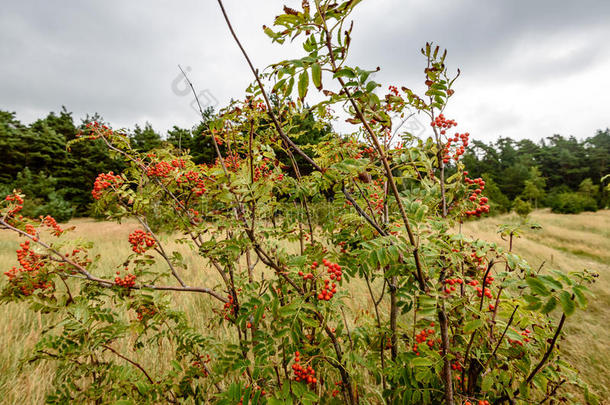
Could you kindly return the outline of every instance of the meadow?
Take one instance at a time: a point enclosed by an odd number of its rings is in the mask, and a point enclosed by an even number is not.
[[[531,214],[532,221],[541,224],[543,229],[528,231],[515,242],[514,250],[526,258],[536,268],[544,264],[543,269],[579,270],[586,268],[600,274],[598,281],[592,288],[594,296],[589,299],[589,308],[584,312],[578,312],[568,319],[566,334],[570,337],[561,342],[561,347],[566,354],[568,361],[581,371],[581,376],[601,398],[610,398],[610,334],[605,323],[610,317],[610,215],[609,210],[573,215],[552,214],[549,210],[538,210]],[[52,317],[44,317],[29,310],[26,306],[12,303],[0,306],[0,402],[9,404],[42,403],[54,377],[54,366],[47,363],[30,364],[23,362],[39,338],[42,330],[52,322]],[[77,218],[69,223],[77,227],[70,235],[95,242],[94,252],[102,254],[99,266],[105,276],[111,276],[129,251],[127,235],[138,227],[135,223],[118,224]],[[480,238],[506,245],[497,232],[499,224],[517,220],[514,215],[504,215],[466,223],[461,231],[469,237]],[[213,286],[216,282],[203,260],[183,246],[173,243],[168,235],[166,247],[183,252],[190,269],[186,281]],[[176,306],[185,310],[191,320],[219,305],[202,295],[175,293],[171,297]],[[12,233],[1,231],[0,236],[0,262],[4,272],[16,264],[15,251],[20,241]],[[163,361],[167,356],[163,349],[154,353],[140,352],[132,354],[155,373],[161,373],[169,362]],[[365,286],[353,290],[352,300],[362,300],[365,293]],[[221,329],[217,332],[232,335],[229,331]],[[6,282],[2,276],[0,287]]]

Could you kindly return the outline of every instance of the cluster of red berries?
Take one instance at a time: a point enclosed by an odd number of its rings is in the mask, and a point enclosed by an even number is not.
[[[452,370],[457,371],[462,371],[463,367],[462,366],[459,362],[455,362],[451,364],[451,366]]]
[[[523,336],[525,336],[524,337],[523,341],[526,343],[530,342],[531,338],[530,335],[532,330],[526,329],[523,331],[518,333]],[[507,338],[510,344],[514,345],[523,346],[523,342],[518,340],[512,340],[511,338]]]
[[[355,155],[355,159],[361,159],[363,155],[364,154],[368,155],[370,159],[370,157],[374,156],[375,152],[374,148],[372,147],[367,147],[360,151]]]
[[[295,362],[292,366],[293,371],[295,375],[295,381],[302,381],[308,383],[312,388],[317,383],[317,379],[315,376],[315,370],[310,366],[305,367],[300,365],[300,352],[296,350],[295,355]]]
[[[52,233],[55,236],[59,236],[64,232],[62,228],[59,226],[54,218],[48,215],[46,217],[42,218],[42,223],[53,230]]]
[[[457,284],[461,285],[463,282],[463,280],[459,278],[453,278],[449,279],[445,279],[444,281],[446,285],[445,289],[445,293],[450,294],[455,291],[456,291],[456,287],[453,285]]]
[[[264,111],[266,110],[266,105],[264,101],[265,100],[258,99],[260,100],[255,100],[251,97],[246,97],[245,102],[249,108]],[[289,103],[294,109],[293,103]]]
[[[334,389],[333,388],[332,394],[331,392],[332,397],[336,397],[339,393],[340,392],[338,388]],[[339,387],[342,386],[342,382],[341,381],[339,382],[335,382],[335,386]]]
[[[272,164],[269,158],[265,157],[262,163],[254,168],[253,179],[256,182],[262,179],[266,179],[270,177],[273,173],[274,166],[277,167],[280,161],[276,161],[275,164]],[[272,180],[282,181],[284,175],[281,173]]]
[[[175,159],[171,161],[171,165],[176,168],[180,169],[184,169],[186,166],[186,162],[182,159]]]
[[[298,274],[305,280],[313,279],[314,277],[313,273],[304,273],[303,271],[299,271]],[[312,267],[313,270],[316,267]],[[317,262],[313,262],[316,263],[317,265]]]
[[[155,247],[155,240],[149,232],[145,232],[141,230],[137,230],[129,235],[129,242],[132,246],[132,250],[136,253],[140,254],[151,248]]]
[[[109,187],[119,185],[122,183],[122,179],[120,175],[115,175],[112,171],[108,173],[102,173],[98,175],[95,181],[93,190],[92,191],[92,195],[94,199],[99,200],[102,195],[102,191]]]
[[[483,295],[487,298],[493,298],[493,295],[492,295],[490,290],[487,288],[486,287],[483,289],[480,287],[476,287],[477,295],[478,297],[482,297]]]
[[[470,256],[472,259],[480,264],[481,264],[485,256],[478,256],[478,255],[475,249],[473,249],[471,254]]]
[[[429,325],[429,329],[424,329],[419,333],[415,336],[416,342],[413,346],[413,350],[418,357],[420,355],[418,347],[418,344],[425,342],[429,348],[433,348],[435,344],[435,338],[428,338],[435,333],[435,329],[433,329],[435,325],[433,321]]]
[[[235,306],[235,301],[233,295],[229,294],[227,297],[229,301],[225,303],[223,308],[224,316],[225,320],[230,320],[230,316],[235,316],[236,309]]]
[[[71,253],[69,252],[64,255],[68,257],[72,256],[72,262],[76,263],[84,267],[88,266],[92,261],[93,260],[89,258],[85,256],[86,257],[78,258],[77,255],[82,252],[85,253],[87,252],[75,248]],[[60,263],[57,265],[64,268],[66,263],[65,263]],[[73,271],[75,270],[70,270]]]
[[[389,89],[390,92],[396,96],[399,96],[399,91],[397,87],[392,85],[390,85],[388,89]]]
[[[327,260],[328,259],[323,259],[323,263],[331,280],[334,280],[341,281],[342,277],[342,269],[340,265],[336,263],[333,263]]]
[[[454,120],[450,120],[446,119],[444,115],[440,114],[435,120],[431,122],[431,126],[434,127],[441,129],[441,134],[444,135],[446,130],[458,125],[456,121]]]
[[[478,403],[478,405],[490,405],[489,401],[485,400],[479,400]],[[464,401],[464,405],[473,405],[470,401],[466,401],[465,403]]]
[[[155,177],[164,178],[168,176],[175,168],[172,164],[164,161],[155,163],[147,168],[146,173],[149,177]]]
[[[37,232],[36,228],[34,225],[30,224],[26,224],[25,229],[26,233],[32,236],[36,236]],[[36,239],[38,238],[34,238],[34,241],[38,240]]]
[[[321,300],[329,301],[337,291],[336,288],[336,283],[330,283],[330,279],[325,279],[324,282],[325,284],[323,288],[317,297],[320,301]]]
[[[468,199],[477,205],[475,209],[469,210],[464,213],[468,216],[475,216],[480,217],[482,213],[488,213],[490,209],[488,202],[488,198],[481,195],[483,190],[485,189],[485,181],[480,178],[472,179],[465,177],[464,181],[468,184],[477,186],[476,187]],[[467,176],[468,172],[464,171],[464,175]]]
[[[18,284],[20,273],[26,273],[32,277],[36,277],[39,271],[44,267],[44,263],[39,256],[31,250],[29,241],[26,241],[20,244],[21,249],[16,251],[18,261],[21,267],[19,268],[14,267],[10,270],[4,273],[13,284]],[[52,287],[52,283],[39,280],[29,280],[25,283],[22,283],[19,288],[24,295],[31,295],[36,289],[46,289]]]
[[[114,280],[116,285],[127,288],[133,287],[135,284],[136,276],[133,274],[128,274],[122,278],[119,277],[120,273],[120,271],[115,272],[117,275]]]
[[[216,135],[219,131],[218,131],[215,129],[211,129],[211,135],[214,139],[217,145],[220,146],[223,144],[223,139],[220,137]],[[206,131],[203,131],[201,135],[206,136]]]
[[[30,247],[30,242],[27,240],[20,244],[21,249],[16,251],[19,264],[23,267],[21,271],[31,272],[35,272],[41,269],[45,264],[40,260],[40,256],[33,252]]]
[[[241,158],[235,153],[229,153],[224,157],[224,161],[225,165],[227,168],[227,170],[234,173],[238,171],[240,167],[241,162]],[[220,162],[217,157],[215,164],[216,166],[220,166]]]
[[[136,309],[136,314],[137,320],[141,322],[143,319],[152,317],[153,316],[158,312],[156,308],[153,306],[145,306],[143,305]],[[135,280],[135,275],[134,278]]]
[[[103,125],[96,121],[94,121],[86,124],[85,132],[89,133],[85,136],[89,139],[95,139],[99,138],[100,134],[108,136],[113,134],[113,130],[107,126]],[[79,131],[76,135],[77,139],[84,135],[83,131]]]
[[[15,207],[10,210],[9,209],[8,215],[13,215],[17,213],[23,209],[24,200],[17,194],[12,194],[14,195],[7,195],[5,199],[5,201],[11,202],[15,202]]]
[[[384,205],[384,200],[383,196],[381,196],[376,192],[373,193],[369,195],[369,196],[371,207],[374,210],[379,214],[383,213]]]
[[[204,221],[203,220],[200,216],[200,212],[197,210],[190,208],[189,207],[188,211],[190,215],[192,223],[197,224],[198,224]],[[181,207],[177,207],[177,210],[181,209],[179,208]]]
[[[445,146],[443,159],[443,163],[448,163],[452,157],[457,162],[462,154],[463,155],[467,146],[469,142],[469,133],[460,134],[456,132],[453,138],[449,137]],[[454,148],[454,154],[450,156],[450,152],[452,147]],[[445,134],[445,130],[441,130],[441,134]],[[459,141],[461,141],[461,145],[457,145]],[[455,145],[451,144],[455,143]]]
[[[189,184],[192,188],[193,192],[198,196],[202,195],[207,191],[205,185],[205,181],[200,175],[200,173],[192,171],[188,171],[188,172],[180,174],[177,180],[177,184]]]
[[[205,377],[207,377],[208,373],[205,365],[209,363],[211,360],[211,358],[209,354],[205,356],[201,355],[200,355],[198,360],[193,361],[192,364],[193,367],[197,368],[200,373]]]

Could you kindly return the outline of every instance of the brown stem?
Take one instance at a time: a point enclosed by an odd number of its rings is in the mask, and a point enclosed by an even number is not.
[[[441,331],[442,351],[442,355],[444,360],[443,373],[443,377],[445,389],[445,400],[447,405],[454,405],[452,375],[450,363],[448,357],[449,340],[448,331],[448,321],[446,313],[444,300],[441,300],[440,308],[438,314],[439,322]]]
[[[422,270],[418,249],[418,243],[413,232],[403,204],[386,155],[377,137],[364,116],[358,104],[354,99],[342,78],[338,76],[338,80],[350,103],[354,109],[356,116],[361,122],[372,141],[382,162],[386,175],[389,184],[396,201],[399,211],[406,228],[410,244],[413,246],[413,253],[416,269],[416,276],[421,290],[425,292],[425,279]],[[326,38],[326,43],[333,71],[337,72],[337,67],[332,47],[331,36],[323,16],[324,31]],[[321,10],[318,10],[322,15]]]
[[[555,346],[564,325],[566,318],[566,314],[564,313],[561,318],[555,333],[547,350],[542,358],[526,379],[524,383],[529,384],[535,376],[542,368],[550,356]],[[511,398],[506,394],[505,394],[493,403],[500,403]],[[518,387],[513,393],[512,398],[519,396],[520,389]]]
[[[342,191],[346,198],[352,205],[356,210],[360,216],[366,220],[381,236],[387,236],[388,234],[378,225],[376,221],[369,216],[357,203],[349,192],[346,189],[344,184],[342,187]]]
[[[556,393],[557,391],[566,381],[567,380],[563,379],[558,383],[557,383],[551,391],[551,392],[546,395],[540,403],[540,405],[544,404],[547,400],[551,399]]]
[[[516,312],[520,305],[516,305],[514,309],[505,328],[494,349],[492,353],[489,358],[483,366],[482,368],[484,371],[495,356],[498,349],[508,329],[512,323]]]
[[[152,230],[147,223],[147,221],[142,219],[138,216],[136,217],[140,223],[154,239],[156,243],[157,247],[155,249],[164,259],[168,265],[172,274],[182,287],[186,287],[186,285],[177,272],[175,268],[164,250],[163,246],[158,238]]]
[[[368,290],[372,301],[374,305],[376,320],[378,329],[381,331],[381,320],[378,307],[380,302],[383,295],[380,297],[379,301],[376,301],[369,279],[368,275],[366,273],[364,277],[367,284]],[[386,388],[385,375],[383,371],[385,368],[385,361],[384,350],[386,342],[385,341],[385,334],[382,334],[380,341],[380,360],[382,372],[381,373],[382,382],[382,386],[385,391]],[[382,293],[385,289],[385,281],[384,283]]]
[[[397,318],[398,314],[397,297],[397,276],[392,276],[390,280],[389,286],[390,296],[390,316],[391,350],[391,357],[393,361],[397,359],[396,358],[398,353],[397,348]]]
[[[349,340],[352,348],[353,350],[353,342],[351,334],[347,320],[347,318],[344,312],[343,306],[341,306],[341,311],[344,322],[344,323],[348,337]]]
[[[448,319],[446,312],[445,298],[441,291],[440,301],[438,308],[438,316],[441,333],[441,347],[443,362],[443,381],[445,389],[445,396],[446,404],[450,405],[454,405],[453,390],[453,379],[451,365],[449,359],[449,347],[450,349]],[[439,283],[441,290],[445,280],[446,269],[443,267],[439,275]],[[445,261],[445,257],[441,257],[441,261]]]
[[[110,351],[119,357],[131,364],[137,368],[144,374],[151,384],[155,384],[155,383],[151,377],[145,369],[138,363],[128,358],[117,351],[110,346],[106,345],[102,345],[102,347]]]
[[[320,166],[297,146],[284,132],[276,116],[272,110],[272,106],[263,85],[257,70],[254,67],[248,55],[243,47],[234,30],[221,0],[217,0],[227,25],[234,39],[247,62],[261,91],[267,107],[267,111],[271,118],[278,133],[286,144],[300,155],[317,170],[321,172],[324,172]]]

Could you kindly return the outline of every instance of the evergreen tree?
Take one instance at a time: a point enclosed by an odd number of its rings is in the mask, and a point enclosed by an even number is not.
[[[133,147],[137,150],[141,152],[145,152],[161,146],[162,142],[161,136],[156,132],[154,130],[149,122],[146,122],[144,128],[142,128],[136,123],[132,136],[132,141]]]

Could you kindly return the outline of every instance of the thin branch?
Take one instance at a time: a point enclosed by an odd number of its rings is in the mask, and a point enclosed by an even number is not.
[[[119,357],[131,364],[137,368],[144,374],[151,384],[155,384],[154,380],[151,377],[145,369],[138,363],[128,358],[117,351],[110,346],[106,345],[102,345],[102,347],[112,352]]]
[[[176,279],[182,287],[186,287],[186,285],[177,272],[171,261],[167,255],[160,241],[156,235],[149,226],[146,220],[143,219],[136,215],[137,219],[140,223],[153,238],[155,241],[157,246],[155,249],[164,259],[168,265],[172,274]]]
[[[73,261],[46,243],[7,223],[2,219],[0,219],[0,224],[6,228],[28,238],[43,247],[57,256],[57,260],[68,264],[78,271],[83,276],[80,278],[94,282],[104,287],[111,287],[117,285],[113,280],[104,279],[94,276],[84,267],[78,263]],[[161,291],[172,291],[195,292],[205,293],[210,295],[227,304],[228,299],[222,296],[215,291],[211,289],[203,287],[162,286],[146,284],[143,284],[130,287],[123,287],[136,290],[141,289],[149,289]],[[74,275],[65,274],[70,277],[74,277]]]
[[[542,358],[523,383],[529,384],[535,376],[542,368],[550,356],[554,348],[559,337],[565,322],[567,314],[563,313],[555,333],[547,350]],[[510,398],[507,394],[505,394],[493,403],[499,403]],[[518,387],[513,393],[512,398],[516,397],[520,394],[520,390]]]
[[[493,359],[494,359],[498,349],[508,329],[512,323],[516,312],[520,305],[516,305],[514,309],[505,328],[492,353],[486,362],[481,369],[485,370],[491,361]]]

